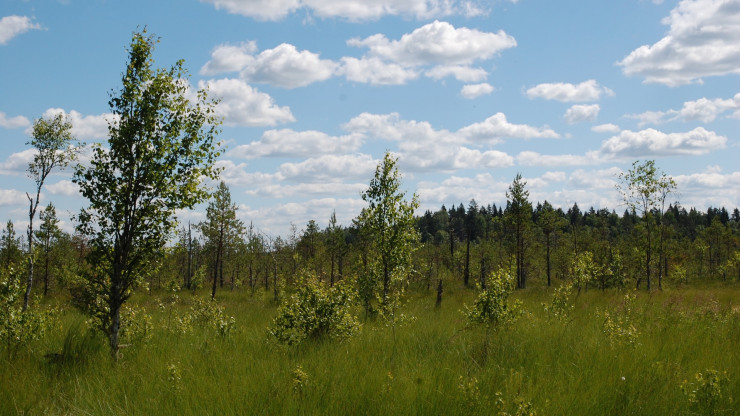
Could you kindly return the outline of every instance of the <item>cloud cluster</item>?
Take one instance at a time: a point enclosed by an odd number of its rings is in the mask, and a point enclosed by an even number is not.
[[[97,140],[107,138],[109,133],[108,129],[109,123],[117,119],[117,117],[110,113],[105,113],[98,115],[83,115],[77,111],[73,110],[68,112],[60,108],[49,108],[42,115],[43,118],[54,118],[58,113],[68,118],[72,125],[72,133],[78,140]]]
[[[618,63],[625,75],[643,77],[646,83],[659,83],[671,86],[700,82],[705,77],[732,74],[740,74],[740,50],[737,46],[740,39],[740,0],[682,0],[661,23],[671,26],[666,36],[652,45],[643,45],[633,51]]]
[[[6,16],[0,19],[0,45],[5,45],[16,36],[27,32],[31,30],[38,30],[43,29],[41,25],[33,22],[33,19],[25,16],[10,15],[12,16]]]
[[[225,78],[217,80],[200,81],[198,87],[208,89],[210,95],[220,99],[215,109],[217,115],[223,118],[224,124],[231,126],[269,126],[296,121],[289,107],[276,105],[273,99],[270,95],[259,91],[241,80]]]
[[[259,52],[255,42],[245,42],[235,45],[223,44],[216,47],[211,54],[211,59],[201,69],[201,74],[210,76],[221,73],[238,72],[242,80],[252,83],[263,83],[288,89],[302,87],[334,77],[343,77],[350,81],[375,85],[401,85],[419,77],[423,72],[427,77],[438,80],[451,76],[462,82],[481,82],[489,75],[483,68],[471,66],[476,62],[489,60],[504,50],[516,46],[516,39],[502,31],[486,32],[464,27],[456,28],[450,23],[435,20],[408,33],[393,41],[382,34],[376,34],[363,39],[355,38],[346,41],[349,46],[366,49],[366,53],[361,56],[344,56],[337,60],[323,59],[316,53],[306,50],[299,51],[294,45],[283,43],[274,48]]]
[[[613,96],[614,92],[610,89],[599,85],[596,80],[591,79],[578,84],[564,83],[543,83],[527,89],[525,93],[528,98],[532,99],[539,98],[547,100],[554,100],[562,102],[579,102],[598,101],[603,96]]]
[[[723,149],[726,145],[727,138],[716,133],[705,129],[700,126],[690,131],[678,133],[665,133],[651,128],[635,132],[628,130],[624,130],[604,142],[600,150],[602,154],[618,158],[639,158],[659,156],[686,155],[698,155],[705,154],[713,150]]]
[[[402,1],[392,0],[200,0],[212,4],[218,9],[223,9],[231,13],[242,15],[260,20],[280,20],[293,13],[303,10],[319,18],[341,18],[353,21],[363,21],[379,19],[384,16],[400,16],[421,19],[427,19],[452,15],[475,16],[487,13],[486,2],[470,0],[406,0]]]
[[[31,124],[27,117],[21,116],[8,117],[4,112],[0,112],[0,127],[8,128],[11,129],[25,127],[29,126]]]
[[[574,124],[582,122],[592,122],[596,120],[600,111],[600,106],[597,104],[593,104],[591,105],[574,105],[568,109],[564,115],[565,121],[569,124]]]
[[[656,125],[668,122],[677,121],[699,121],[703,123],[709,123],[713,121],[721,115],[729,111],[734,111],[732,117],[740,119],[740,92],[732,98],[726,99],[719,98],[709,99],[704,97],[693,101],[687,101],[683,103],[683,107],[678,110],[672,109],[665,111],[648,111],[638,114],[627,115],[627,117],[639,120],[640,127],[650,124]]]

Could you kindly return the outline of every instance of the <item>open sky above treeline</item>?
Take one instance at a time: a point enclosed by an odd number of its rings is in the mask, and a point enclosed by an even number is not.
[[[106,143],[109,91],[119,88],[132,32],[145,28],[162,39],[155,51],[156,67],[167,67],[184,58],[193,88],[208,88],[224,121],[221,137],[227,149],[218,161],[241,219],[266,233],[287,235],[292,223],[301,230],[310,218],[325,226],[334,210],[340,223],[349,224],[364,206],[361,197],[386,149],[397,154],[406,189],[419,195],[421,212],[475,200],[481,205],[506,203],[505,190],[521,171],[533,202],[547,200],[557,207],[625,209],[615,188],[618,172],[626,171],[634,160],[655,159],[658,166],[677,181],[680,204],[699,208],[740,206],[740,0],[625,1],[475,0],[192,0],[148,1],[11,0],[0,5],[0,219],[25,224],[28,210],[25,193],[35,187],[25,174],[32,152],[27,144],[32,120],[62,111],[70,116],[78,140]],[[72,216],[86,203],[71,181],[71,169],[49,178],[41,203],[53,202],[67,232],[73,228]],[[183,220],[202,221],[204,208],[180,215]]]

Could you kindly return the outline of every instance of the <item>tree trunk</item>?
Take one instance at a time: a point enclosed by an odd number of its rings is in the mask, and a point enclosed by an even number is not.
[[[437,294],[435,307],[437,308],[441,307],[442,299],[443,288],[443,284],[442,279],[439,279],[437,289]]]
[[[546,234],[546,262],[547,280],[547,284],[549,288],[551,285],[551,272],[550,251],[550,233]]]
[[[464,284],[466,287],[469,286],[469,279],[470,275],[469,271],[470,257],[470,247],[471,243],[469,238],[467,239],[466,248],[466,253],[464,269]]]

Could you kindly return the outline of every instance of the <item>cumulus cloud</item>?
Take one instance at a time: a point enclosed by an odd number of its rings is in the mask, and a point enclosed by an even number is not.
[[[461,143],[462,141],[458,136],[446,130],[435,130],[430,123],[425,121],[424,122],[401,120],[399,113],[381,114],[362,113],[352,119],[341,127],[350,132],[361,133],[373,138],[406,142],[439,143]]]
[[[364,178],[372,177],[378,161],[366,154],[350,154],[348,155],[324,155],[316,158],[312,158],[296,163],[285,163],[281,164],[278,170],[282,178],[289,180],[299,180],[305,183],[311,183],[319,181],[331,181],[338,182],[338,179],[355,178]]]
[[[11,129],[25,127],[29,126],[31,124],[29,120],[24,116],[20,116],[8,117],[4,112],[0,112],[0,126],[2,127]]]
[[[705,154],[713,150],[723,149],[726,145],[727,138],[700,127],[698,127],[688,132],[676,133],[665,133],[651,128],[636,132],[625,130],[605,141],[600,150],[603,155],[621,158],[627,157],[631,158],[653,156],[686,155],[696,155]]]
[[[491,94],[494,90],[494,87],[487,83],[481,83],[479,84],[471,84],[463,86],[460,93],[463,98],[469,99],[473,99],[483,95]]]
[[[214,5],[218,9],[224,9],[230,13],[239,14],[261,20],[279,20],[295,12],[302,10],[321,18],[342,18],[352,21],[362,21],[379,19],[384,16],[399,16],[423,19],[453,15],[461,15],[469,17],[480,15],[487,12],[486,3],[481,1],[461,0],[448,0],[444,1],[430,0],[406,0],[402,1],[392,0],[201,0]]]
[[[247,163],[236,163],[230,160],[222,159],[215,163],[215,167],[221,169],[220,177],[227,185],[234,186],[263,186],[283,179],[278,173],[247,172]]]
[[[24,192],[13,189],[0,189],[0,206],[6,206],[23,205],[27,204],[27,200],[26,195]]]
[[[480,169],[503,168],[513,166],[514,158],[504,152],[494,150],[482,151],[475,149],[471,149],[464,147],[460,147],[454,155],[454,162],[453,166],[457,169],[468,169],[475,168]]]
[[[456,80],[463,82],[478,82],[486,79],[488,73],[484,69],[461,65],[439,65],[425,72],[426,76],[433,79],[438,80],[445,78],[452,75]]]
[[[527,97],[531,99],[540,98],[548,100],[555,100],[563,102],[577,102],[598,101],[603,96],[613,96],[614,92],[610,89],[599,85],[595,80],[588,80],[578,84],[564,83],[543,83],[527,89],[525,93]]]
[[[409,69],[395,63],[388,63],[378,58],[366,57],[361,58],[347,57],[341,58],[341,67],[337,70],[337,74],[345,76],[347,80],[362,83],[367,83],[373,85],[401,85],[418,77],[418,73],[412,69]]]
[[[482,122],[472,124],[459,130],[459,134],[471,140],[480,141],[490,141],[494,142],[499,141],[504,138],[518,138],[522,139],[537,138],[558,138],[561,136],[551,129],[546,127],[540,128],[522,124],[513,124],[508,122],[505,115],[499,112],[488,118]]]
[[[596,120],[600,111],[600,107],[597,103],[592,105],[574,105],[568,109],[564,115],[565,121],[569,124],[574,124],[582,122],[592,122]]]
[[[537,152],[531,151],[522,151],[516,156],[517,163],[523,166],[578,166],[596,164],[600,162],[597,152],[593,151],[588,152],[584,155],[574,155],[570,154],[554,155],[543,155]]]
[[[656,125],[673,121],[700,121],[704,123],[709,123],[713,121],[721,115],[729,111],[736,110],[740,110],[740,92],[732,98],[728,99],[715,98],[715,99],[702,98],[692,101],[687,101],[683,103],[683,107],[678,110],[672,109],[665,111],[648,111],[638,114],[630,114],[625,117],[639,120],[639,127],[649,124]],[[734,113],[732,117],[737,117]]]
[[[621,129],[619,126],[611,123],[607,123],[605,124],[597,125],[592,127],[591,130],[598,133],[618,133]]]
[[[339,65],[331,60],[321,60],[318,54],[308,51],[298,51],[294,45],[284,43],[272,49],[262,51],[242,70],[241,75],[246,80],[251,82],[264,83],[290,89],[304,86],[330,78]]]
[[[254,62],[254,55],[257,51],[257,45],[253,40],[248,42],[243,42],[237,45],[223,44],[216,47],[211,54],[211,59],[201,68],[200,73],[204,75],[213,75],[221,73],[238,72]]]
[[[289,107],[276,105],[272,97],[253,88],[242,80],[225,78],[217,80],[199,81],[199,89],[207,88],[210,94],[221,99],[216,108],[216,114],[223,118],[225,124],[235,126],[270,126],[295,121]]]
[[[293,199],[305,197],[330,196],[360,195],[368,186],[363,183],[345,183],[324,182],[320,183],[312,183],[285,185],[281,184],[272,184],[261,186],[248,190],[245,194],[266,198],[285,198],[289,197]]]
[[[369,48],[369,55],[407,66],[430,65],[467,65],[475,61],[489,59],[505,49],[516,46],[516,40],[502,30],[496,33],[484,32],[463,27],[459,29],[446,22],[434,21],[415,30],[411,33],[405,34],[398,40],[391,41],[382,34],[377,34],[364,39],[352,39],[348,41],[349,46],[364,47]]]
[[[264,132],[260,140],[247,144],[238,146],[228,152],[228,156],[249,159],[264,157],[308,157],[323,154],[336,154],[356,152],[362,144],[363,136],[357,133],[336,137],[317,131],[296,131],[289,129],[269,130]]]
[[[43,29],[41,25],[33,22],[33,19],[25,16],[10,15],[12,16],[6,16],[0,19],[0,45],[5,45],[16,36],[27,32],[31,30],[38,30]]]
[[[19,152],[13,153],[4,161],[0,163],[0,174],[7,175],[16,175],[25,173],[28,167],[28,165],[33,159],[35,153],[34,149],[30,148]]]
[[[72,133],[76,138],[81,140],[96,139],[102,139],[108,137],[108,129],[109,123],[120,118],[110,113],[105,113],[98,115],[84,115],[74,110],[67,112],[60,108],[49,108],[43,113],[42,117],[47,118],[52,118],[61,113],[64,116],[68,118],[72,125]]]
[[[73,182],[69,180],[62,180],[58,182],[53,184],[48,184],[44,188],[54,195],[73,196],[80,196],[79,189],[78,185]]]
[[[484,173],[469,177],[452,176],[439,182],[424,181],[419,183],[417,193],[422,204],[430,209],[439,209],[440,204],[457,204],[463,201],[474,199],[479,203],[485,204],[502,200],[509,185],[510,181],[496,179],[490,173]]]
[[[625,75],[643,77],[646,83],[659,83],[672,86],[701,82],[704,77],[732,74],[740,74],[740,50],[737,46],[740,36],[740,2],[736,0],[682,0],[661,23],[670,27],[666,36],[652,45],[643,45],[633,51],[618,63]]]

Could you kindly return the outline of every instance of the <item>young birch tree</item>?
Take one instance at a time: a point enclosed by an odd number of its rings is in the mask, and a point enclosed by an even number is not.
[[[74,139],[71,133],[72,124],[63,114],[59,113],[53,117],[36,119],[33,124],[33,138],[29,143],[35,150],[32,161],[28,164],[28,175],[35,183],[35,196],[26,193],[29,204],[29,221],[27,230],[28,246],[28,274],[22,310],[27,310],[33,283],[34,261],[33,251],[34,247],[34,233],[33,228],[34,220],[40,200],[41,192],[45,181],[49,174],[56,168],[65,168],[75,157],[75,151],[72,145]]]
[[[181,60],[168,69],[154,69],[152,54],[156,39],[145,31],[134,33],[129,50],[129,61],[122,75],[122,88],[111,93],[110,108],[118,120],[109,122],[108,149],[99,144],[93,149],[92,161],[86,166],[77,166],[74,180],[91,205],[80,212],[78,229],[84,235],[90,236],[88,261],[93,267],[84,277],[86,282],[77,297],[77,304],[92,315],[100,329],[108,336],[112,356],[117,359],[121,324],[121,308],[135,288],[152,269],[166,240],[176,224],[175,211],[190,208],[206,199],[209,194],[201,185],[204,178],[216,179],[218,171],[212,165],[219,154],[216,139],[219,121],[214,114],[215,102],[208,100],[204,90],[200,90],[192,101],[188,99],[187,73]]]
[[[674,180],[656,167],[654,160],[648,160],[641,163],[639,160],[632,163],[632,168],[625,173],[620,173],[617,188],[625,202],[631,211],[641,213],[645,224],[646,231],[645,274],[647,289],[651,290],[652,237],[653,210],[657,210],[662,215],[667,197],[675,192],[676,184]],[[661,224],[660,258],[662,259],[663,244],[662,240],[663,234]],[[642,279],[638,279],[638,288]]]
[[[362,195],[363,200],[369,204],[363,209],[358,219],[359,226],[369,238],[371,250],[374,256],[371,266],[371,273],[375,284],[383,287],[380,295],[381,305],[386,313],[393,314],[395,305],[400,294],[402,285],[412,264],[412,256],[419,238],[414,223],[414,213],[419,204],[415,194],[410,201],[405,201],[405,193],[400,190],[401,184],[400,175],[396,167],[397,159],[387,152],[383,160],[378,166],[369,187]]]

